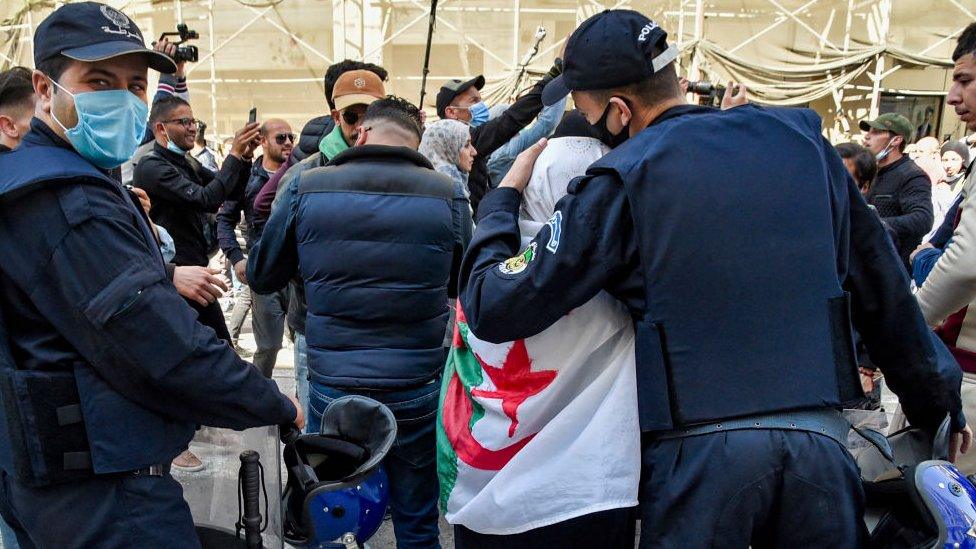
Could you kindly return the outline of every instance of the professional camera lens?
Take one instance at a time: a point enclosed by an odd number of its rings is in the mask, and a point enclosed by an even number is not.
[[[712,94],[715,89],[715,87],[712,83],[704,81],[689,81],[688,83],[687,92],[694,93],[700,95],[708,95]]]

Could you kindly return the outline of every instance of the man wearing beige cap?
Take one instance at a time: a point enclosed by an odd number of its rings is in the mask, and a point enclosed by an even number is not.
[[[314,162],[323,165],[331,159],[354,144],[358,136],[357,130],[360,120],[365,113],[368,105],[386,95],[382,80],[374,73],[367,70],[354,70],[342,74],[336,83],[333,94],[335,108],[330,112],[336,124],[335,128],[320,142],[319,151],[323,157]]]

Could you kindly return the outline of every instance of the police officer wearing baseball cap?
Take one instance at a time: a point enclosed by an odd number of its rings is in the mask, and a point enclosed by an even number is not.
[[[955,432],[964,431],[959,395],[960,373],[951,358],[937,352],[881,224],[864,202],[839,157],[821,135],[821,121],[812,110],[741,106],[725,111],[684,103],[665,31],[640,13],[619,9],[592,16],[573,33],[567,45],[564,72],[544,93],[550,100],[569,90],[586,120],[626,140],[574,182],[549,223],[528,246],[535,251],[522,271],[507,270],[504,260],[517,255],[520,199],[544,140],[519,157],[503,182],[482,201],[476,233],[462,264],[460,301],[470,328],[478,338],[496,343],[535,335],[603,289],[623,301],[633,316],[636,339],[639,418],[642,430],[641,547],[775,546],[856,547],[866,542],[859,470],[844,446],[848,426],[836,409],[861,393],[850,334],[854,325],[902,403],[912,424],[934,431],[948,413]]]
[[[923,169],[904,153],[905,148],[912,140],[914,129],[908,119],[898,113],[885,113],[872,120],[862,120],[858,126],[865,133],[864,144],[876,157],[878,164],[878,173],[865,200],[874,206],[884,222],[890,229],[898,251],[903,260],[904,268],[908,268],[909,256],[921,242],[922,238],[932,229],[934,218],[932,203],[932,182]]]
[[[170,281],[144,211],[133,198],[109,173],[132,155],[145,131],[147,69],[171,72],[176,68],[170,58],[147,49],[133,20],[104,4],[85,2],[61,6],[39,25],[34,36],[35,69],[32,79],[39,103],[29,132],[18,149],[0,156],[0,301],[0,513],[15,532],[21,547],[193,547],[199,545],[180,485],[169,474],[169,463],[188,446],[198,424],[239,429],[264,425],[305,422],[295,402],[200,323]]]

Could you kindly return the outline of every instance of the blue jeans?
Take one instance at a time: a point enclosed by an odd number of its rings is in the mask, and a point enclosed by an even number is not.
[[[383,463],[390,480],[390,505],[398,549],[439,548],[438,512],[437,503],[439,487],[436,469],[435,429],[440,383],[436,381],[416,388],[396,391],[376,391],[359,389],[347,391],[330,388],[316,381],[313,376],[309,394],[311,411],[308,422],[310,432],[319,432],[322,413],[334,399],[351,394],[363,395],[387,405],[397,420],[397,434],[395,443]]]
[[[297,397],[301,406],[305,412],[306,419],[310,422],[311,414],[309,404],[309,385],[307,347],[305,333],[294,331],[294,361],[295,377]],[[306,432],[313,432],[306,425]],[[317,422],[315,431],[318,431]]]
[[[2,545],[3,549],[18,549],[19,547],[15,534],[11,528],[0,517],[0,545]]]

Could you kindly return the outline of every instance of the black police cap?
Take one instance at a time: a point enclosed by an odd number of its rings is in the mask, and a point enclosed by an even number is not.
[[[107,5],[94,2],[79,2],[65,5],[53,12],[37,28],[34,35],[34,60],[35,66],[59,54],[75,60],[90,62],[100,61],[128,54],[141,53],[145,55],[150,67],[162,73],[172,73],[177,70],[173,60],[165,54],[146,48],[143,36],[137,25],[125,14]]]
[[[543,93],[543,103],[548,106],[555,103],[572,91],[611,89],[640,82],[659,71],[677,58],[678,52],[676,47],[667,45],[667,33],[653,21],[638,12],[630,10],[608,10],[590,17],[569,37],[565,51],[563,72],[547,85]]]

